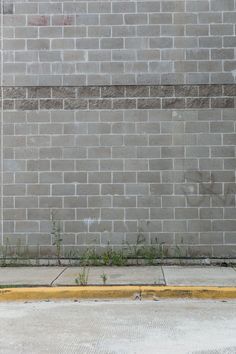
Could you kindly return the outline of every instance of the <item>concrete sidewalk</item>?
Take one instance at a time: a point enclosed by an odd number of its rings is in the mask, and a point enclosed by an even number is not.
[[[205,267],[195,266],[191,267],[177,266],[131,266],[127,267],[85,267],[88,274],[88,280],[87,285],[103,285],[102,275],[107,276],[106,285],[149,285],[172,286],[206,286],[229,287],[236,287],[236,270],[232,267],[217,267],[203,266]],[[54,267],[8,267],[0,268],[0,286],[5,287],[24,286],[22,287],[33,286],[50,286],[54,287],[61,286],[69,286],[76,285],[75,280],[79,275],[83,273],[83,268],[79,267]]]

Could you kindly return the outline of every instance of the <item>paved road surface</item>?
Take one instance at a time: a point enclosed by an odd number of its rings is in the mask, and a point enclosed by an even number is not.
[[[0,305],[0,353],[7,354],[11,353],[22,354],[70,353],[93,354],[183,354],[187,353],[202,354],[236,354],[236,301],[228,301],[162,300],[160,301],[146,301],[76,302],[5,303]]]

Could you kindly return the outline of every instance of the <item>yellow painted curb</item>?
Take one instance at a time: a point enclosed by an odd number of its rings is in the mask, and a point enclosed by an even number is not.
[[[61,299],[101,299],[124,298],[131,298],[135,295],[140,293],[140,286],[81,286],[73,287],[48,287],[26,288],[20,288],[0,289],[0,301],[34,300]]]
[[[0,301],[26,301],[49,300],[78,299],[133,299],[137,298],[142,299],[171,298],[186,298],[209,299],[236,299],[236,287],[209,287],[203,286],[199,287],[185,286],[79,286],[77,287],[52,287],[18,288],[9,288],[0,289]]]
[[[146,286],[142,286],[141,289],[142,298],[186,298],[209,299],[236,299],[236,287],[221,287],[199,286],[166,286],[162,287]]]

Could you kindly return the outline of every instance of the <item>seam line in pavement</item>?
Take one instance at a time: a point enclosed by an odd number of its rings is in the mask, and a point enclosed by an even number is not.
[[[164,271],[163,267],[161,264],[161,269],[164,281],[164,282],[165,287],[167,285]]]
[[[55,279],[54,278],[50,284],[50,286],[53,286],[54,282],[69,268],[67,267],[65,267],[58,275]]]

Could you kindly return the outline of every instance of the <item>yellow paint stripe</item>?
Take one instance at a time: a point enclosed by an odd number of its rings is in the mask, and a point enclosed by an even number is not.
[[[236,299],[236,287],[208,287],[204,286],[200,287],[180,286],[79,286],[77,287],[54,287],[18,288],[9,288],[0,289],[0,301],[28,301],[47,300],[80,299],[133,299],[141,295],[141,299],[166,298],[187,298],[210,299]]]

